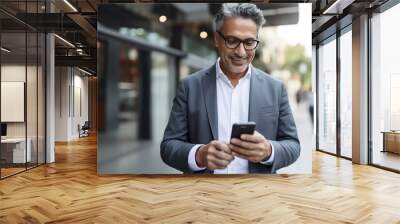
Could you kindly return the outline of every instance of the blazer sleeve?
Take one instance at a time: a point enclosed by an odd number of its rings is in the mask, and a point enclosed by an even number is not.
[[[289,103],[287,91],[283,84],[281,84],[281,94],[279,106],[279,115],[278,122],[277,135],[276,140],[269,140],[274,147],[275,151],[274,150],[275,156],[274,161],[272,165],[272,171],[274,172],[279,169],[288,166],[293,163],[297,160],[300,154],[300,143],[297,134],[296,126],[294,120]]]
[[[187,92],[185,80],[182,80],[179,84],[176,95],[173,101],[173,105],[171,111],[168,123],[164,133],[163,139],[160,146],[160,152],[162,160],[167,164],[172,167],[185,173],[192,173],[188,163],[188,158],[190,150],[196,144],[188,143],[188,109]]]

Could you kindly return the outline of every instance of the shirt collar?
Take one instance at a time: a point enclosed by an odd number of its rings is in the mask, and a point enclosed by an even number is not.
[[[229,81],[229,78],[225,75],[220,66],[220,57],[218,57],[216,64],[216,78],[219,79],[219,78]],[[252,66],[253,65],[249,64],[247,71],[245,75],[245,76],[242,77],[241,80],[244,79],[249,79],[251,76],[251,72]]]

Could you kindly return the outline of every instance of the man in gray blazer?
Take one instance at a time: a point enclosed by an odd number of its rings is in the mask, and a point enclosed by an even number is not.
[[[161,145],[161,157],[165,163],[185,173],[243,174],[248,173],[275,173],[279,169],[295,162],[300,153],[300,146],[295,125],[288,100],[287,91],[282,83],[251,65],[258,42],[258,31],[265,21],[262,13],[254,4],[244,3],[242,4],[224,4],[214,19],[214,40],[220,56],[215,64],[209,68],[199,71],[182,80],[179,85]],[[242,134],[239,140],[230,138],[233,123],[242,123],[254,120],[256,124],[256,131],[251,135]]]

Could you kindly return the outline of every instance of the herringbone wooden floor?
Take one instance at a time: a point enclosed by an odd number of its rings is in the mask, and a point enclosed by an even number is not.
[[[0,223],[211,223],[362,223],[400,223],[400,175],[368,166],[352,165],[350,161],[336,158],[316,151],[313,156],[313,175],[291,175],[265,176],[261,175],[243,176],[192,176],[188,177],[174,176],[96,176],[96,139],[92,137],[66,144],[56,144],[56,163],[40,167],[4,180],[0,182]]]

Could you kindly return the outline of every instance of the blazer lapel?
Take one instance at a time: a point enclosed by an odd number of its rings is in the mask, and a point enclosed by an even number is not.
[[[215,63],[211,68],[207,70],[206,74],[203,76],[202,83],[203,92],[204,100],[208,117],[208,118],[212,133],[214,139],[218,139],[218,124],[217,103],[216,81],[216,72]]]
[[[250,82],[249,106],[248,119],[249,121],[253,121],[256,122],[256,131],[257,129],[258,119],[257,112],[261,110],[260,105],[261,100],[263,96],[262,95],[262,88],[266,88],[262,86],[262,80],[257,72],[253,66]],[[250,161],[248,163],[248,169],[249,173],[256,173],[257,164],[254,163]]]
[[[260,103],[263,96],[262,95],[262,91],[261,91],[263,87],[262,84],[262,79],[257,75],[259,75],[253,66],[250,82],[249,106],[248,119],[249,121],[253,121],[257,123],[257,111],[260,111]]]

